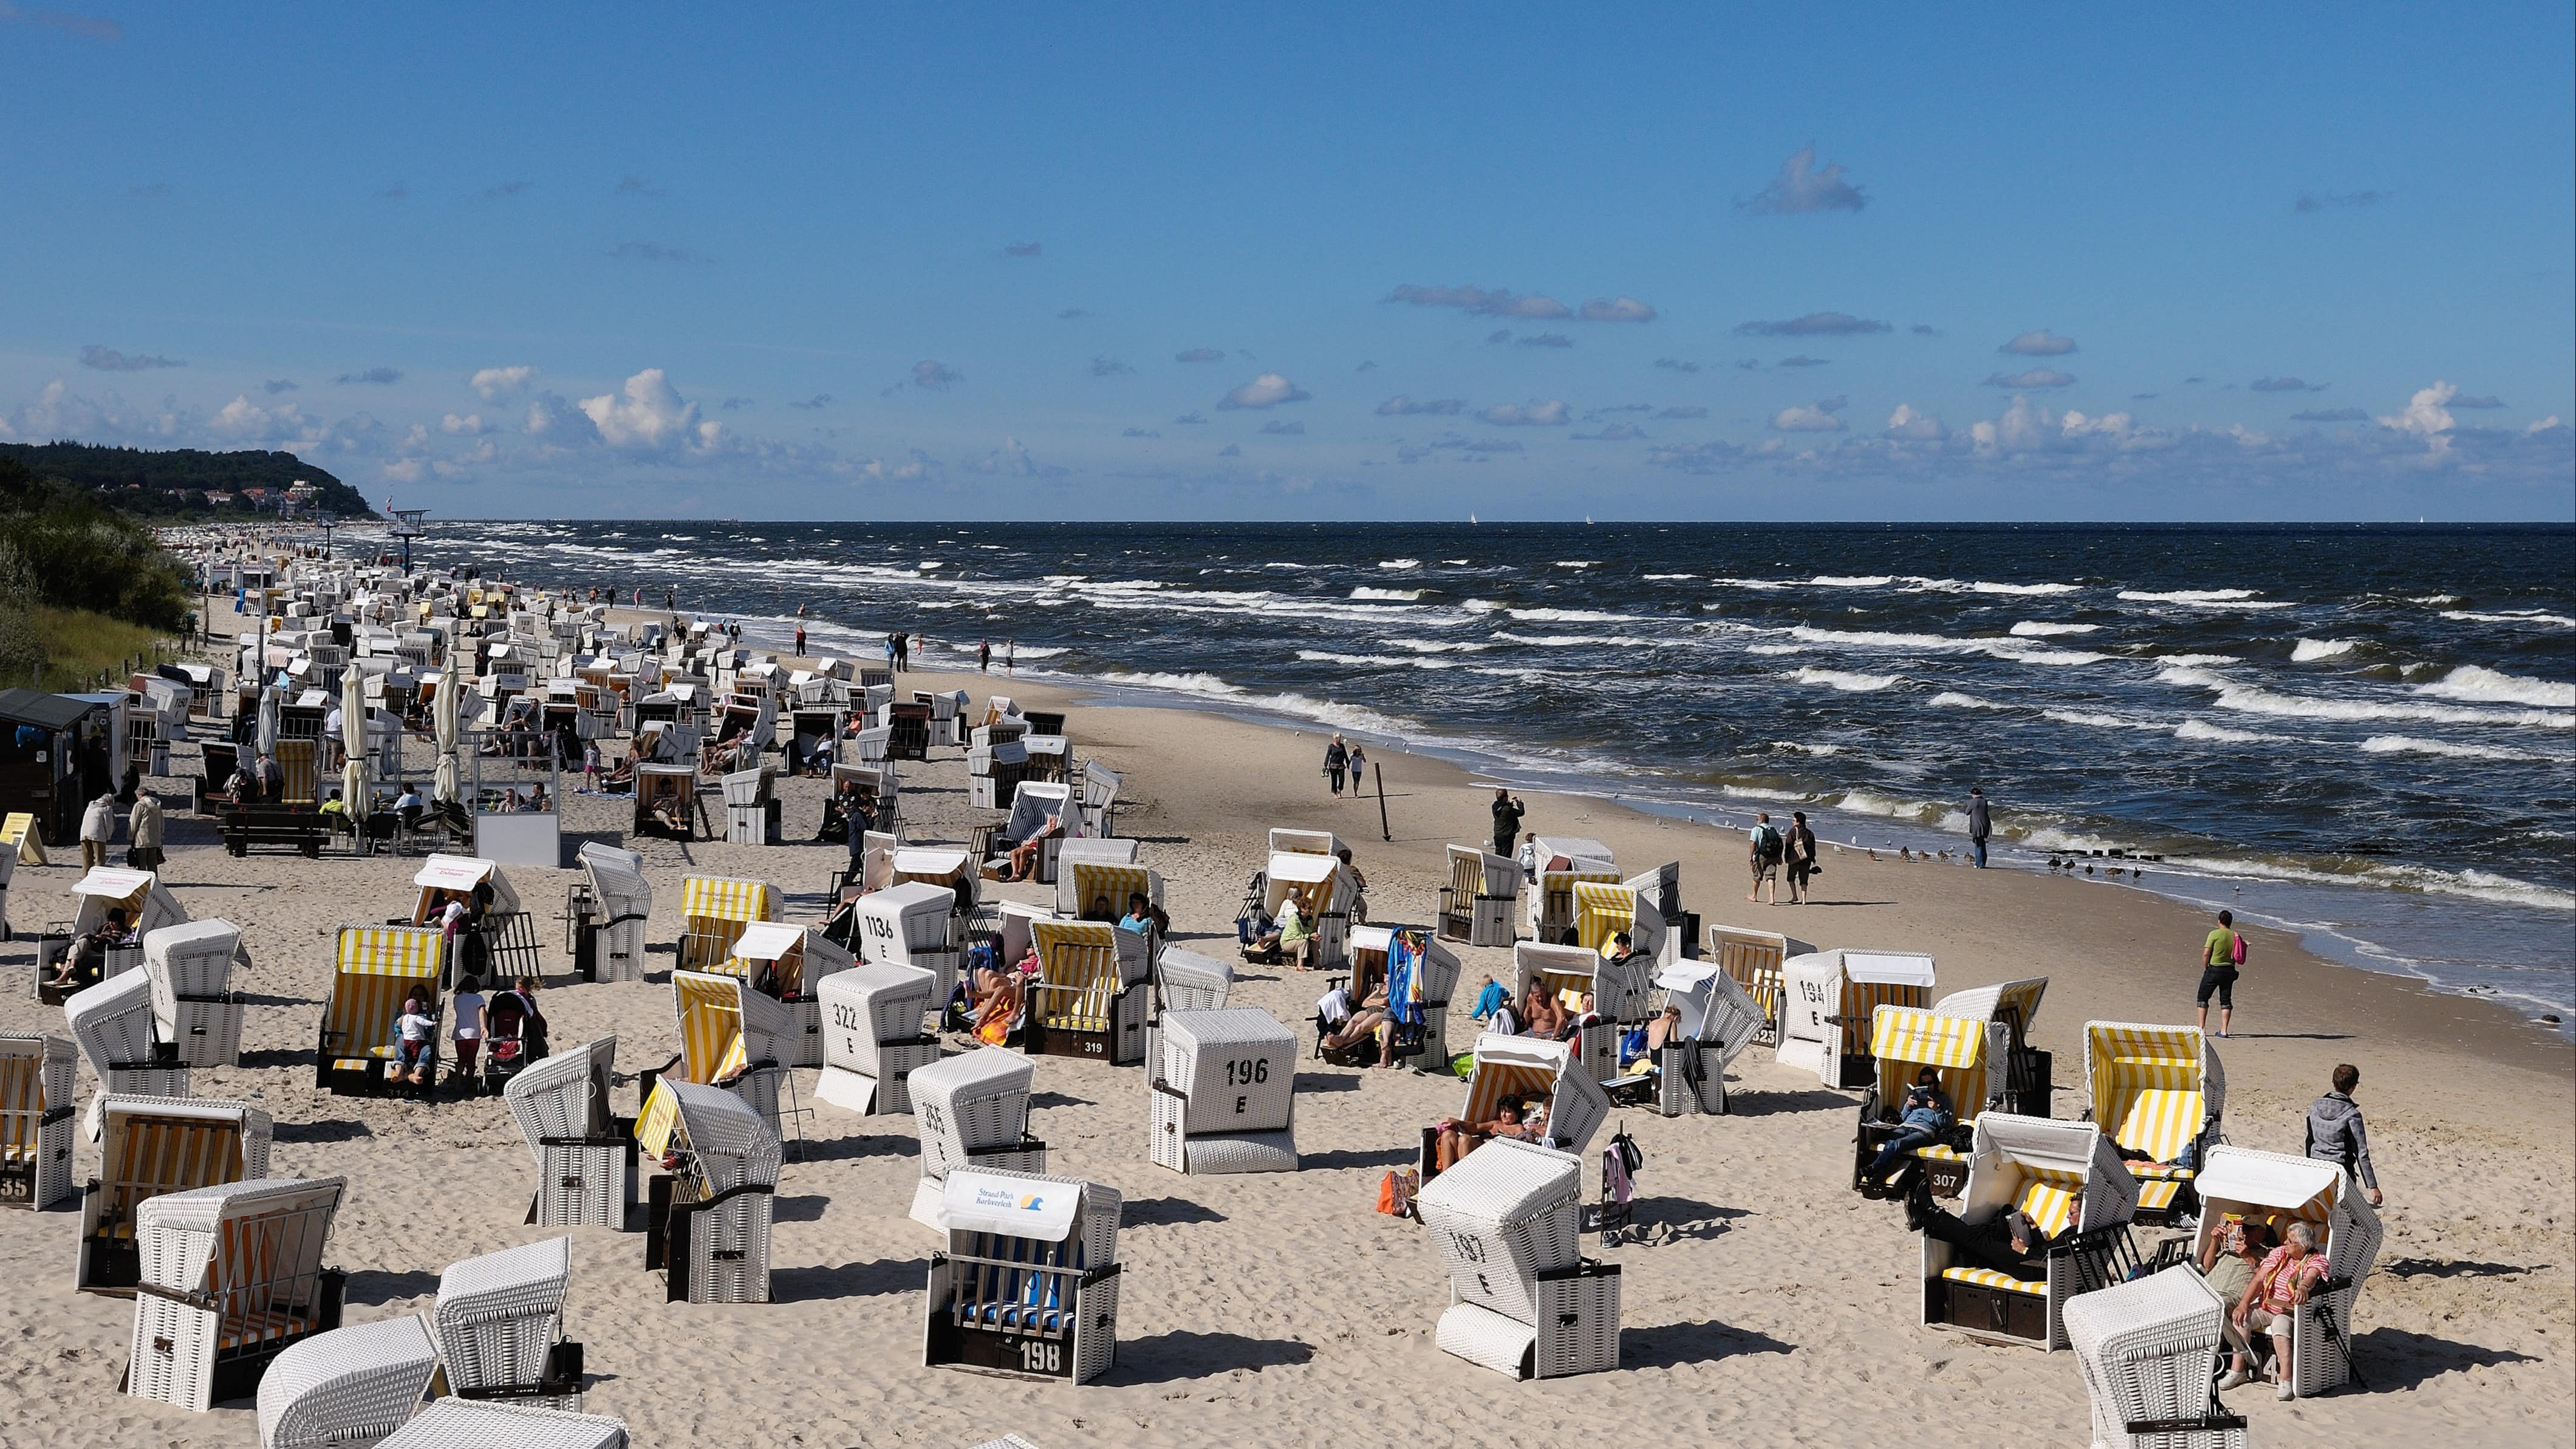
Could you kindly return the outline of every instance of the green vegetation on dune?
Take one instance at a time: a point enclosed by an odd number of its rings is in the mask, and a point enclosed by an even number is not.
[[[71,676],[87,678],[96,670],[148,649],[153,638],[181,632],[195,603],[188,572],[161,547],[146,524],[105,507],[87,490],[33,473],[10,457],[0,455],[0,681],[17,682],[55,661]]]
[[[95,688],[102,673],[115,675],[130,663],[149,663],[156,645],[169,637],[164,632],[85,610],[39,607],[32,611],[32,623],[45,648],[40,687],[53,692],[75,692]],[[24,684],[29,676],[0,674],[0,685]]]

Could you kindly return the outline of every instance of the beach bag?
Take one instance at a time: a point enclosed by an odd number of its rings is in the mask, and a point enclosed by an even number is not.
[[[1377,1210],[1381,1213],[1401,1217],[1410,1215],[1418,1188],[1419,1169],[1406,1168],[1387,1172],[1380,1183]]]
[[[2248,954],[2247,939],[2240,933],[2232,933],[2231,958],[2233,964],[2240,967],[2246,963]]]
[[[1776,863],[1782,855],[1782,844],[1779,832],[1768,824],[1756,827],[1754,834],[1754,854],[1763,863]]]

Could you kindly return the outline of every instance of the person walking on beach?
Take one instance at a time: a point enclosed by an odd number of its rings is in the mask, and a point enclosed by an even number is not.
[[[1016,643],[1015,639],[1006,639],[1003,649],[1003,656],[1007,675],[1015,675]]]
[[[989,669],[992,657],[992,647],[988,638],[979,639],[978,654],[979,673],[989,674]]]
[[[1492,806],[1493,827],[1492,838],[1495,854],[1508,856],[1513,854],[1526,809],[1525,804],[1504,788],[1497,788]]]
[[[1766,882],[1772,892],[1769,904],[1778,905],[1779,868],[1786,847],[1782,832],[1772,824],[1767,811],[1757,813],[1757,821],[1749,833],[1749,861],[1753,886],[1747,895],[1748,903],[1757,901]]]
[[[1356,742],[1349,746],[1348,763],[1351,793],[1356,798],[1364,792],[1364,778],[1367,762],[1363,746]]]
[[[2201,960],[2203,969],[2197,993],[2197,1025],[2205,1034],[2210,1000],[2215,993],[2220,1003],[2219,1037],[2228,1038],[2232,1022],[2232,990],[2247,955],[2247,945],[2242,935],[2234,930],[2232,912],[2222,909],[2217,916],[2218,925],[2205,937]]]
[[[1968,834],[1973,847],[1974,864],[1976,868],[1986,868],[1988,839],[1991,832],[1991,819],[1989,805],[1980,788],[1973,786],[1969,792],[1967,816]]]
[[[1337,797],[1342,794],[1348,762],[1348,750],[1342,735],[1336,734],[1327,745],[1323,760],[1323,771],[1329,782],[1331,793]]]
[[[793,653],[800,657],[806,656],[808,639],[806,627],[800,609],[800,616],[795,627]]]
[[[1816,838],[1803,811],[1793,811],[1793,825],[1785,832],[1784,843],[1786,871],[1793,904],[1806,904],[1811,875],[1815,872],[1818,847]]]
[[[114,793],[110,790],[91,802],[84,813],[79,835],[84,870],[104,867],[108,864],[110,848],[116,835],[117,801]]]
[[[2361,1079],[2357,1067],[2349,1063],[2336,1066],[2331,1075],[2332,1090],[2312,1103],[2306,1116],[2303,1156],[2340,1165],[2362,1185],[2372,1206],[2379,1207],[2384,1202],[2370,1154],[2362,1112],[2351,1095]]]

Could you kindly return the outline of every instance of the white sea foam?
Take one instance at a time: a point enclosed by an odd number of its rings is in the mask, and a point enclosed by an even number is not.
[[[1788,631],[1792,637],[1816,644],[1854,647],[1910,649],[1948,649],[1962,647],[1962,641],[1934,635],[1877,631],[1844,631],[1795,626]]]
[[[1400,570],[1419,568],[1422,560],[1410,558],[1398,558],[1379,562],[1378,567],[1383,569]]]
[[[2273,716],[2347,721],[2408,720],[2436,723],[2564,729],[2576,726],[2576,713],[2536,709],[2469,709],[2447,706],[2379,700],[2331,698],[2287,694],[2235,682],[2199,669],[2169,667],[2159,672],[2159,681],[2214,691],[2220,708]]]
[[[2230,729],[2195,718],[2182,721],[2173,731],[2178,740],[2222,743],[2284,742],[2287,737]]]
[[[2038,621],[2024,621],[2013,624],[2008,632],[2013,635],[2024,637],[2045,637],[2096,632],[2101,626],[2082,623],[2062,623]]]
[[[2576,683],[2541,680],[2515,676],[2473,664],[2453,669],[2439,681],[2418,687],[2417,693],[2466,701],[2490,701],[2576,709]]]
[[[2014,707],[1967,694],[1953,691],[1944,691],[1933,696],[1929,702],[1933,707],[1987,710],[2001,710]]]
[[[1608,612],[1544,608],[1514,609],[1507,610],[1515,620],[1539,622],[1589,623],[1596,622],[1641,622],[1639,616]]]
[[[2359,647],[2359,640],[2322,640],[2301,638],[2295,642],[2291,657],[2293,663],[2304,663],[2343,657]]]
[[[1483,652],[1496,646],[1489,642],[1427,640],[1408,638],[1391,638],[1384,641],[1388,646],[1408,649],[1427,654],[1458,652]]]
[[[1587,569],[1597,566],[1600,561],[1596,560],[1559,560],[1554,563],[1555,567],[1580,570]]]
[[[1652,573],[1640,576],[1645,580],[1656,581],[1688,580],[1697,578],[1697,574],[1687,573]]]
[[[1889,575],[1849,576],[1817,575],[1808,581],[1811,585],[1831,587],[1883,587],[1892,583],[1895,579]]]
[[[1796,644],[1764,643],[1748,645],[1745,652],[1756,655],[1778,655],[1802,652],[1807,646]]]
[[[1772,743],[1772,749],[1782,750],[1822,757],[1837,755],[1843,752],[1843,747],[1836,744],[1781,741]]]
[[[1506,605],[1486,600],[1470,598],[1460,606],[1467,611],[1475,613],[1488,613],[1505,611]]]
[[[2289,601],[2257,601],[2255,591],[2239,589],[2218,590],[2122,591],[2116,596],[2125,601],[2168,603],[2207,608],[2266,610],[2293,607]]]
[[[1498,640],[1543,647],[1653,647],[1658,641],[1631,636],[1570,635],[1528,635],[1498,630],[1493,637]]]
[[[1355,600],[1415,601],[1422,598],[1425,591],[1420,589],[1405,590],[1376,588],[1361,586],[1353,589],[1348,597]]]
[[[1431,670],[1443,670],[1461,667],[1461,662],[1418,657],[1356,654],[1300,649],[1295,656],[1304,662],[1326,662],[1361,667],[1417,668]]]
[[[1978,581],[1968,584],[1969,591],[1977,593],[2023,596],[2050,596],[2079,592],[2080,585],[2064,583],[2019,584]]]
[[[2392,734],[2371,736],[2359,746],[2364,752],[2379,754],[2414,754],[2443,757],[2503,761],[2532,761],[2549,758],[2535,753],[2498,747],[2464,744]]]
[[[1785,676],[1802,683],[1824,685],[1844,692],[1874,692],[1892,687],[1900,681],[1900,676],[1859,673],[1806,667]]]
[[[2521,625],[2535,625],[2560,628],[2576,628],[2576,618],[2538,610],[2492,612],[2460,610],[2444,610],[2441,616],[2448,619]]]
[[[2220,654],[2182,654],[2162,657],[2153,662],[2173,666],[2224,666],[2242,662],[2239,656]]]
[[[1726,577],[1718,577],[1710,580],[1712,584],[1728,587],[1764,591],[1782,590],[1795,586],[1795,581],[1749,579]]]
[[[1290,693],[1260,695],[1206,672],[1155,672],[1139,673],[1115,671],[1099,676],[1101,682],[1116,686],[1180,693],[1214,701],[1312,719],[1318,722],[1401,738],[1419,737],[1424,731],[1420,723],[1357,706]]]
[[[2170,723],[2098,712],[2077,710],[2047,709],[2042,711],[2043,717],[2060,722],[2090,727],[2169,732],[2174,728]]]
[[[2114,656],[2086,651],[2036,649],[2014,645],[2002,640],[1967,641],[1974,647],[1996,657],[2024,664],[2054,666],[2076,666],[2102,662]]]

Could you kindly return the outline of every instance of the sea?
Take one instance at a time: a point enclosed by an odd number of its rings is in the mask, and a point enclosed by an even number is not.
[[[1286,721],[1442,755],[1521,787],[1582,789],[1717,830],[1744,830],[1756,809],[1804,808],[1826,838],[1881,849],[1962,851],[1968,788],[1993,801],[1997,867],[2041,871],[2068,862],[2296,933],[2326,957],[2509,1003],[2564,1032],[2576,1014],[2576,530],[2567,526],[2135,525],[814,524],[441,522],[415,547],[418,561],[538,584],[612,588],[657,607],[671,588],[684,616],[740,620],[747,638],[783,647],[803,606],[813,652],[881,658],[887,631],[920,633],[932,665],[970,667],[983,640],[1024,675],[1086,686],[1104,695]]]

